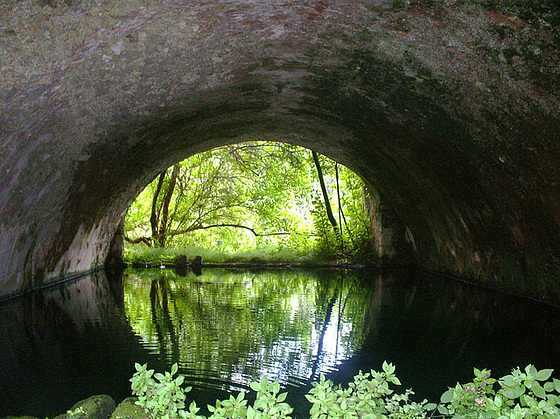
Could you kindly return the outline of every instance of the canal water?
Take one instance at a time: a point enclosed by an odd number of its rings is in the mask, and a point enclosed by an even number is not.
[[[337,383],[348,383],[359,371],[380,370],[384,359],[394,364],[403,389],[413,388],[416,398],[437,401],[443,392],[458,381],[467,382],[473,377],[473,367],[491,369],[495,378],[507,374],[513,367],[533,364],[538,368],[554,368],[556,378],[560,369],[560,310],[531,301],[493,292],[422,272],[406,270],[382,274],[367,270],[231,270],[214,268],[198,273],[158,269],[126,270],[122,277],[108,281],[104,273],[86,276],[30,296],[0,304],[0,417],[10,415],[54,416],[65,412],[76,402],[95,394],[109,394],[118,402],[130,395],[130,378],[134,372],[134,362],[145,363],[159,371],[169,370],[175,362],[193,390],[189,395],[203,406],[227,395],[248,389],[249,383],[265,375],[280,382],[289,395],[288,402],[295,407],[295,417],[305,417],[309,407],[304,395],[321,373]]]

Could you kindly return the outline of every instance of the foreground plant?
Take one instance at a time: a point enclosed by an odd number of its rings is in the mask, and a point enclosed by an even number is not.
[[[371,418],[417,418],[425,417],[428,411],[436,409],[436,405],[425,402],[416,403],[409,401],[409,395],[413,394],[410,389],[403,395],[397,395],[389,388],[389,384],[401,385],[400,381],[395,374],[395,366],[384,361],[381,373],[373,370],[369,373],[364,374],[361,372],[354,377],[354,381],[345,389],[340,386],[335,386],[321,374],[319,383],[313,383],[313,387],[306,397],[313,404],[309,414],[312,419],[372,417]]]
[[[512,369],[512,373],[497,380],[490,377],[490,371],[474,369],[475,377],[473,382],[462,385],[458,383],[455,387],[451,388],[442,395],[438,411],[443,414],[455,418],[508,418],[512,419],[523,418],[545,418],[556,419],[560,418],[560,380],[556,379],[548,381],[552,374],[553,369],[544,369],[539,371],[532,365],[528,365],[523,372],[519,367]],[[500,387],[495,390],[496,382]]]
[[[458,384],[444,393],[439,404],[411,401],[410,397],[414,394],[409,388],[402,394],[395,393],[389,386],[402,384],[395,374],[395,366],[384,361],[381,372],[372,371],[364,374],[360,372],[345,389],[322,376],[305,397],[311,402],[310,419],[350,418],[411,419],[436,418],[469,419],[533,419],[560,419],[560,379],[549,381],[553,369],[538,370],[530,364],[523,372],[518,368],[498,380],[491,378],[489,370],[474,369],[475,378],[472,383]],[[182,388],[184,377],[173,378],[179,369],[175,363],[169,372],[162,374],[147,369],[147,365],[136,364],[136,372],[131,379],[133,394],[138,397],[137,403],[153,418],[171,419],[176,418],[206,419],[197,413],[201,410],[194,401],[189,405],[189,410],[185,410],[186,394],[192,387]],[[217,400],[214,406],[209,405],[210,419],[276,419],[291,418],[292,408],[285,401],[287,393],[281,393],[278,381],[270,382],[265,376],[259,381],[254,381],[249,385],[256,394],[255,402],[249,406],[244,391],[223,401]]]
[[[137,371],[133,376],[131,380],[131,388],[134,395],[138,397],[137,404],[141,406],[145,411],[155,418],[170,419],[178,417],[188,417],[184,411],[186,395],[193,387],[188,387],[184,389],[180,386],[184,383],[184,376],[172,377],[178,372],[178,365],[174,364],[171,369],[171,372],[159,373],[154,374],[154,370],[147,370],[147,364],[141,365],[137,363],[135,365]]]

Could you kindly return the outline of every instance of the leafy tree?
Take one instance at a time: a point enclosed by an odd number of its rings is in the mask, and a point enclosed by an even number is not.
[[[301,200],[306,188],[290,189],[287,184],[305,185],[306,168],[303,162],[304,151],[288,144],[274,143],[244,143],[219,148],[197,155],[175,165],[159,175],[146,189],[133,204],[127,218],[127,231],[137,237],[127,241],[156,244],[164,248],[174,237],[200,230],[221,227],[228,227],[247,230],[257,236],[269,234],[284,234],[297,223],[287,210],[285,202],[294,203]],[[265,232],[257,231],[257,225],[270,230]],[[148,206],[150,231],[146,219]]]
[[[221,147],[198,154],[171,167],[157,176],[140,195],[130,208],[126,219],[127,241],[161,247],[187,245],[206,247],[220,241],[226,243],[230,250],[270,247],[312,250],[314,236],[319,250],[329,257],[368,253],[355,251],[358,246],[371,246],[371,241],[356,239],[369,237],[369,224],[364,205],[363,182],[349,170],[322,156],[309,150],[285,143],[269,142],[248,142]],[[338,198],[332,208],[329,196]],[[338,214],[339,222],[335,220],[335,210]],[[345,241],[350,241],[349,246],[342,246]]]

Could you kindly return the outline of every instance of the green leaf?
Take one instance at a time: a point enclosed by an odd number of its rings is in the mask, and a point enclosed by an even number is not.
[[[387,363],[387,361],[384,361],[382,365],[382,368],[384,372],[388,375],[393,374],[395,371],[395,366],[394,368],[393,364]]]
[[[546,396],[546,392],[542,386],[540,384],[536,383],[535,383],[532,388],[532,392],[538,397],[541,398],[545,398]]]
[[[552,374],[554,370],[552,369],[545,369],[538,371],[538,373],[536,375],[536,379],[540,381],[545,381],[549,379]]]
[[[507,375],[503,377],[499,381],[502,386],[512,387],[517,385],[518,384],[517,382],[512,375]]]
[[[525,369],[527,376],[528,376],[534,379],[536,377],[537,373],[537,369],[531,364],[529,364]]]
[[[431,411],[435,410],[438,406],[437,404],[433,403],[429,403],[424,406],[426,410],[427,411]]]
[[[401,385],[401,383],[399,379],[395,376],[391,378],[391,382],[395,384],[396,385]]]
[[[446,407],[442,405],[438,405],[438,412],[441,414],[445,415],[449,415],[450,413],[450,412]]]
[[[454,390],[453,388],[449,388],[446,392],[443,393],[440,399],[441,402],[443,403],[447,403],[451,402],[452,399],[453,401]]]
[[[502,407],[503,402],[502,398],[498,395],[496,395],[493,401],[495,406],[499,409]]]
[[[268,388],[268,383],[269,383],[268,379],[266,375],[263,375],[263,376],[260,381],[261,390],[263,391]]]
[[[506,398],[513,400],[519,398],[524,392],[524,388],[520,386],[516,386],[518,387],[513,387],[506,389],[501,392]]]
[[[253,391],[258,392],[261,390],[261,386],[259,382],[255,381],[253,381],[250,383],[250,387]]]

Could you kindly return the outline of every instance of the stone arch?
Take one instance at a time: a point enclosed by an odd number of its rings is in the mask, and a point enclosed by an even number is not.
[[[40,287],[58,277],[102,266],[118,222],[134,197],[160,170],[194,153],[228,143],[254,139],[286,141],[314,149],[341,162],[365,178],[381,197],[386,235],[392,237],[395,253],[388,255],[395,261],[410,261],[437,271],[468,276],[481,282],[543,298],[557,299],[560,250],[559,130],[560,122],[557,33],[554,25],[557,15],[546,2],[524,7],[513,1],[499,7],[441,1],[420,2],[366,1],[203,1],[146,3],[131,1],[48,3],[16,2],[0,5],[2,54],[0,134],[0,235],[0,285],[2,296]]]

